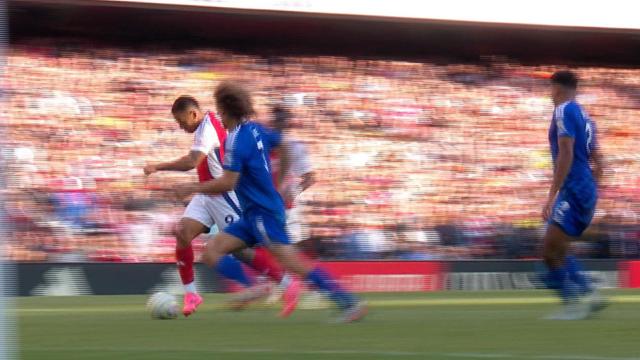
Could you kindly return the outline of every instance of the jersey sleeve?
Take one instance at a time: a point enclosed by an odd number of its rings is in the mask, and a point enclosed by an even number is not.
[[[209,154],[212,150],[220,146],[220,144],[217,133],[212,125],[208,119],[205,119],[201,125],[199,126],[194,135],[194,143],[191,150],[201,152],[205,154]]]
[[[231,134],[227,137],[223,162],[223,169],[236,172],[240,172],[242,171],[247,158],[247,154],[248,146],[244,145],[243,137],[243,133],[237,132]]]
[[[576,134],[576,127],[578,123],[578,113],[577,108],[569,105],[562,105],[557,108],[555,112],[555,119],[558,132],[558,137],[566,137],[575,138]]]

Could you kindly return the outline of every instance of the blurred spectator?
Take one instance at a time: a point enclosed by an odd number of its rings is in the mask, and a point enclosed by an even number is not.
[[[522,66],[500,58],[490,67],[467,64],[439,65],[432,63],[294,56],[271,58],[212,49],[183,52],[158,49],[150,51],[77,44],[44,46],[26,43],[16,44],[9,52],[6,91],[3,156],[10,174],[5,210],[14,225],[6,253],[14,260],[88,259],[98,261],[173,261],[172,227],[184,204],[165,201],[155,189],[183,181],[194,174],[165,174],[144,179],[141,168],[145,163],[178,155],[192,140],[175,125],[169,110],[175,96],[191,93],[213,111],[212,90],[219,80],[232,77],[253,89],[259,120],[267,121],[270,105],[283,102],[291,107],[293,136],[306,144],[319,181],[302,196],[311,233],[313,253],[325,258],[400,259],[523,258],[538,256],[540,212],[551,175],[546,136],[551,110],[547,77],[557,66]],[[579,249],[587,257],[623,257],[640,255],[638,222],[640,162],[635,151],[640,132],[634,121],[640,117],[640,69],[588,67],[575,69],[582,79],[580,100],[598,124],[599,136],[608,166],[594,225],[586,237],[595,241]],[[147,205],[129,207],[132,202]]]

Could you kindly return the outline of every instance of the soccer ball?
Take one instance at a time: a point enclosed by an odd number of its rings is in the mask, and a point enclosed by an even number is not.
[[[176,319],[178,315],[179,309],[178,304],[174,296],[167,293],[161,292],[157,292],[150,297],[147,303],[147,307],[153,319]]]

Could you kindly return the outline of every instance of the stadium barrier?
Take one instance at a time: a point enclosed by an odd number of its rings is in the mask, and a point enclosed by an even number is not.
[[[542,269],[540,261],[487,261],[477,260],[473,261],[360,261],[326,262],[322,264],[350,288],[360,292],[406,292],[452,290],[511,290],[540,288],[538,275]],[[18,277],[17,295],[22,296],[50,296],[146,294],[158,291],[173,293],[182,293],[182,286],[174,264],[167,263],[18,263],[16,268]],[[587,260],[584,267],[589,269],[589,274],[604,288],[640,287],[640,261]],[[233,288],[204,265],[196,264],[196,281],[200,292],[223,292]]]

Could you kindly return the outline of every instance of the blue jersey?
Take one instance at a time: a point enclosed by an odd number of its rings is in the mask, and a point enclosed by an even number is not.
[[[240,176],[235,191],[243,211],[243,216],[250,216],[258,212],[265,212],[275,217],[284,219],[285,211],[283,200],[273,184],[269,154],[272,149],[280,144],[281,140],[280,134],[252,121],[245,121],[228,134],[223,168],[230,171],[239,172]]]
[[[597,192],[596,185],[589,162],[591,154],[597,145],[595,127],[587,115],[575,101],[568,101],[556,107],[549,131],[549,141],[555,169],[559,149],[558,144],[559,137],[570,137],[575,141],[573,150],[574,156],[570,170],[562,185],[553,208],[549,222],[557,225],[567,234],[571,236],[580,236],[592,221],[597,200]]]
[[[556,107],[553,116],[549,131],[549,141],[553,162],[555,167],[559,149],[558,144],[559,137],[569,137],[574,139],[573,160],[570,170],[561,188],[570,190],[595,192],[596,187],[595,182],[589,162],[591,153],[595,148],[597,144],[595,126],[586,113],[575,100],[571,100],[564,103]]]

